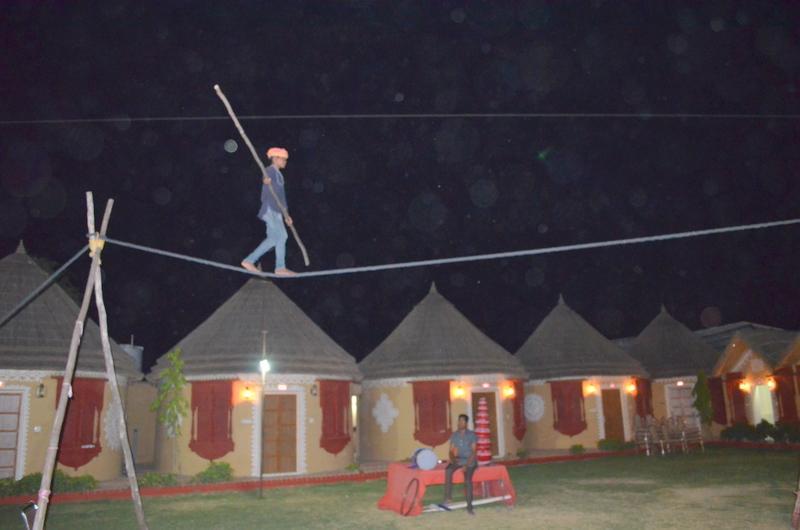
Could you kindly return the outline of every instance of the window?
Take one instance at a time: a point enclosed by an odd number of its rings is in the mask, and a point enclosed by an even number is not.
[[[738,387],[743,379],[742,374],[738,372],[727,373],[726,380],[726,385],[730,402],[731,416],[732,423],[747,423],[745,403],[745,393]]]
[[[415,411],[415,429],[414,438],[427,446],[434,447],[442,444],[448,441],[452,433],[450,414],[450,381],[418,381],[413,383],[413,396]]]
[[[105,380],[99,379],[75,378],[72,383],[72,397],[68,402],[59,445],[58,462],[63,465],[77,469],[86,464],[99,454],[102,449],[100,442],[100,423],[105,385]],[[63,377],[57,377],[56,407],[61,393]]]
[[[710,394],[713,413],[713,421],[721,425],[727,425],[727,416],[725,404],[723,381],[718,377],[713,377],[708,379],[709,390]]]
[[[636,378],[635,382],[637,391],[635,398],[637,415],[643,418],[653,415],[652,400],[652,390],[651,381],[648,379],[640,378]]]
[[[350,395],[350,381],[320,380],[319,385],[320,404],[322,411],[322,432],[320,442],[320,446],[328,452],[335,455],[342,451],[350,441],[349,410],[351,406]]]
[[[234,444],[232,438],[232,380],[223,381],[200,381],[192,382],[192,396],[191,401],[192,421],[191,440],[189,445],[190,449],[203,458],[210,460],[218,459],[234,449]]]
[[[797,409],[795,401],[795,385],[791,367],[786,367],[775,371],[774,375],[779,412],[779,421],[784,422],[797,422],[798,418]]]
[[[554,381],[550,382],[551,393],[553,405],[554,428],[561,433],[570,436],[576,435],[584,431],[587,426],[585,416],[584,403],[582,391],[582,380],[572,380],[570,381]]]
[[[683,386],[671,385],[666,386],[668,411],[670,417],[681,417],[689,425],[700,427],[700,418],[699,413],[694,406],[693,387],[686,385]]]

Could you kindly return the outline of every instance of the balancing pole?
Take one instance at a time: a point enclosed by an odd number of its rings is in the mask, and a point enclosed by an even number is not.
[[[43,530],[50,498],[52,480],[68,399],[72,397],[72,384],[77,358],[77,354],[84,328],[85,321],[94,287],[94,277],[98,270],[100,259],[100,252],[93,249],[91,253],[92,261],[80,309],[73,331],[63,381],[45,458],[40,486],[37,499],[38,509],[35,514],[33,530]],[[94,208],[92,193],[87,191],[87,224],[90,237],[90,247],[94,247],[100,239],[105,236],[113,205],[113,201],[109,200],[106,205],[99,236],[95,230]]]
[[[117,409],[118,417],[118,435],[121,442],[128,479],[138,525],[140,530],[148,530],[145,518],[131,449],[127,433],[126,422],[111,350],[107,322],[107,314],[104,302],[102,276],[99,266],[94,274],[94,286],[95,302],[98,313],[102,348],[105,360],[106,372],[112,395],[112,401],[111,406]]]
[[[268,176],[264,165],[245,132],[238,119],[229,102],[219,86],[214,84],[214,89],[218,96],[222,101],[242,138],[248,147],[254,159],[258,165],[262,173],[262,178],[267,178]],[[289,227],[297,244],[301,250],[305,266],[310,266],[309,258],[305,247],[301,240],[293,222]],[[277,204],[281,210],[284,217],[288,217],[288,212],[285,206],[281,202],[271,184],[267,184],[268,187]]]

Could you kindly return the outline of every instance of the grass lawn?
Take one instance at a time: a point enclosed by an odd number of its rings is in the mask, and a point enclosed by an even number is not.
[[[257,492],[226,493],[166,498],[144,498],[150,529],[199,529],[314,528],[490,528],[563,528],[567,529],[588,528],[719,528],[766,529],[789,528],[799,465],[798,454],[725,449],[711,449],[702,454],[650,457],[638,456],[609,458],[593,461],[560,463],[513,468],[510,472],[519,498],[514,510],[498,505],[476,507],[476,517],[470,517],[462,510],[450,513],[424,514],[413,519],[378,510],[376,504],[385,489],[385,481],[264,491],[264,499],[258,499]],[[52,505],[47,529],[109,528],[114,530],[135,529],[135,518],[129,500]],[[2,505],[0,509],[0,529],[23,528],[16,509]],[[439,501],[442,489],[429,490],[426,501]],[[463,494],[463,487],[456,486],[453,493]]]

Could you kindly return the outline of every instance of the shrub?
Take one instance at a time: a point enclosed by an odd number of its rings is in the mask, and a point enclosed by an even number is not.
[[[800,442],[800,424],[796,423],[781,422],[777,422],[772,435],[775,441],[779,443],[796,443]]]
[[[575,444],[570,447],[569,450],[571,454],[582,454],[586,451],[585,450],[584,446],[581,444]]]
[[[207,469],[195,475],[193,482],[201,484],[210,483],[214,483],[230,481],[233,477],[233,473],[230,464],[223,462],[211,462],[207,468]]]
[[[4,479],[0,480],[0,497],[27,495],[35,495],[40,488],[42,476],[40,472],[23,476],[18,482],[11,479]],[[77,492],[90,491],[96,489],[97,485],[96,479],[90,475],[84,475],[76,477],[72,477],[67,475],[60,470],[56,470],[53,476],[52,489],[55,492]]]
[[[768,437],[775,439],[776,430],[775,426],[766,420],[762,420],[755,428],[755,432],[759,440],[764,440]]]
[[[598,441],[597,446],[599,450],[613,452],[617,451],[621,451],[628,448],[626,443],[622,441],[611,439],[602,439]]]
[[[516,453],[517,458],[522,459],[523,459],[527,458],[528,454],[528,451],[525,449],[519,449]]]
[[[345,469],[348,471],[353,472],[361,472],[359,464],[355,463],[352,463],[347,465]]]
[[[166,473],[148,472],[138,477],[138,483],[140,487],[157,487],[176,486],[178,483],[177,478],[174,474]]]
[[[759,441],[764,439],[757,431],[756,428],[745,423],[739,422],[722,430],[720,435],[722,439],[726,440],[743,441]]]

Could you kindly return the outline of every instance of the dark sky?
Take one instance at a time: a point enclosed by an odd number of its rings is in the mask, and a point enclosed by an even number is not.
[[[579,2],[556,6],[544,1],[510,9],[495,2],[292,2],[255,11],[252,2],[166,2],[110,1],[102,2],[4,2],[0,10],[0,120],[0,255],[12,252],[21,237],[32,254],[62,263],[85,242],[84,190],[94,190],[99,210],[108,197],[116,199],[109,236],[236,265],[260,241],[264,226],[258,219],[260,174],[229,119],[137,121],[141,117],[226,117],[211,85],[219,82],[240,115],[415,113],[635,113],[635,118],[486,118],[242,120],[259,151],[278,144],[292,152],[286,174],[289,205],[316,270],[604,240],[800,217],[800,119],[648,118],[649,113],[800,114],[800,7],[790,2]],[[656,314],[661,303],[692,329],[740,320],[800,329],[799,228],[788,227],[690,240],[443,267],[282,282],[280,287],[343,347],[359,359],[373,349],[426,293],[431,282],[481,329],[513,353],[564,293],[567,302],[610,338],[637,334]],[[123,342],[133,333],[151,362],[190,331],[239,288],[247,277],[111,246],[104,253],[105,288],[112,336]],[[51,120],[120,118],[113,122],[9,124],[8,120]],[[67,279],[82,288],[89,262],[85,259],[71,269]],[[299,250],[288,243],[288,266],[303,271]],[[239,144],[235,153],[224,148],[230,138]]]

